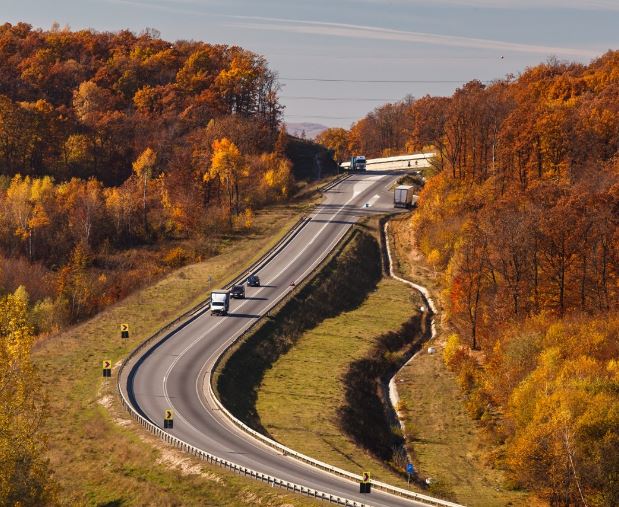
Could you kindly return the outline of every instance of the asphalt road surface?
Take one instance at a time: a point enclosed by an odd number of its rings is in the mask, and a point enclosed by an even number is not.
[[[218,410],[205,386],[212,366],[225,347],[292,289],[289,283],[301,281],[326,257],[355,221],[369,213],[394,212],[391,187],[398,177],[396,173],[353,174],[326,193],[323,202],[311,215],[311,220],[283,250],[258,272],[263,286],[258,288],[246,287],[246,300],[231,300],[229,316],[211,316],[208,310],[176,332],[168,339],[134,359],[124,369],[120,384],[135,408],[156,425],[163,427],[164,409],[174,409],[174,429],[169,431],[177,437],[196,447],[233,462],[294,483],[376,506],[424,505],[375,490],[370,494],[360,494],[358,484],[312,467],[269,447],[238,429]]]

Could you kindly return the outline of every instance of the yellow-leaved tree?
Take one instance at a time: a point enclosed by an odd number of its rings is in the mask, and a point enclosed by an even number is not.
[[[157,159],[156,152],[148,146],[140,155],[132,165],[133,171],[137,178],[143,180],[143,225],[145,234],[147,234],[147,228],[148,224],[147,217],[147,187],[148,181],[152,178]]]
[[[46,209],[46,205],[51,198],[53,190],[53,180],[48,176],[37,178],[23,177],[17,175],[12,178],[6,191],[5,206],[5,211],[9,227],[14,228],[14,234],[22,240],[28,242],[28,258],[33,260],[33,236],[39,230],[49,225],[50,221]]]
[[[27,319],[28,296],[24,288],[20,287],[15,293],[0,298],[0,361],[2,365],[0,369],[0,459],[2,463],[0,470],[0,505],[7,505],[11,506],[48,505],[55,503],[54,488],[48,463],[44,456],[45,446],[41,428],[44,406],[38,378],[31,361],[31,349],[33,341],[33,330]]]
[[[291,183],[291,164],[288,159],[275,153],[265,154],[260,156],[260,161],[264,169],[264,173],[262,179],[262,185],[269,202],[276,201],[287,197]]]
[[[232,225],[232,215],[235,211],[238,215],[239,199],[239,185],[242,176],[247,174],[247,166],[244,158],[235,144],[230,139],[224,138],[215,140],[212,145],[211,163],[209,168],[203,176],[203,180],[207,183],[213,181],[217,181],[222,189],[226,196],[228,212],[229,224]]]

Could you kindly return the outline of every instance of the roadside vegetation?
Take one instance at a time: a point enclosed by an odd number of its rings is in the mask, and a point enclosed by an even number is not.
[[[441,278],[438,272],[429,265],[415,244],[414,236],[409,226],[409,218],[402,217],[391,220],[389,229],[395,273],[427,288],[438,305],[439,312],[436,317],[437,336],[396,375],[396,383],[400,399],[399,413],[404,423],[407,450],[413,461],[417,475],[430,481],[430,492],[470,506],[502,506],[507,505],[524,506],[543,504],[525,491],[518,491],[508,479],[504,471],[493,465],[493,458],[496,451],[495,443],[482,430],[467,412],[465,398],[460,389],[456,376],[447,366],[442,357],[449,324],[437,295],[441,294]],[[432,355],[427,352],[430,346],[437,350]]]
[[[529,490],[551,505],[619,505],[618,465],[619,461],[619,351],[617,310],[619,306],[619,109],[619,51],[610,51],[586,65],[550,60],[513,77],[487,84],[472,80],[449,97],[422,97],[380,107],[345,131],[324,132],[320,140],[336,149],[346,135],[345,149],[370,155],[385,155],[400,151],[432,149],[437,153],[433,172],[420,195],[419,208],[409,223],[418,250],[439,278],[440,297],[450,331],[443,357],[457,380],[467,412],[494,447],[491,464],[506,471],[509,480],[515,487]]]

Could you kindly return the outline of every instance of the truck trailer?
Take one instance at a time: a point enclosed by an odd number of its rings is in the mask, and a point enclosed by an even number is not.
[[[219,290],[217,291],[213,291],[211,295],[211,315],[227,315],[229,309],[230,297],[230,292],[223,290]]]
[[[394,193],[394,207],[408,208],[412,208],[415,204],[416,198],[413,193],[414,187],[410,185],[400,185],[395,188]]]

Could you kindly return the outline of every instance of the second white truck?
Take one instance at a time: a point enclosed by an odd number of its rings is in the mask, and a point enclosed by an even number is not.
[[[211,295],[211,315],[221,315],[226,316],[229,310],[230,296],[229,291],[220,290],[222,291],[213,291]]]
[[[414,187],[410,185],[400,185],[395,188],[394,193],[394,207],[411,208],[416,204],[416,197],[413,192],[414,191]]]

